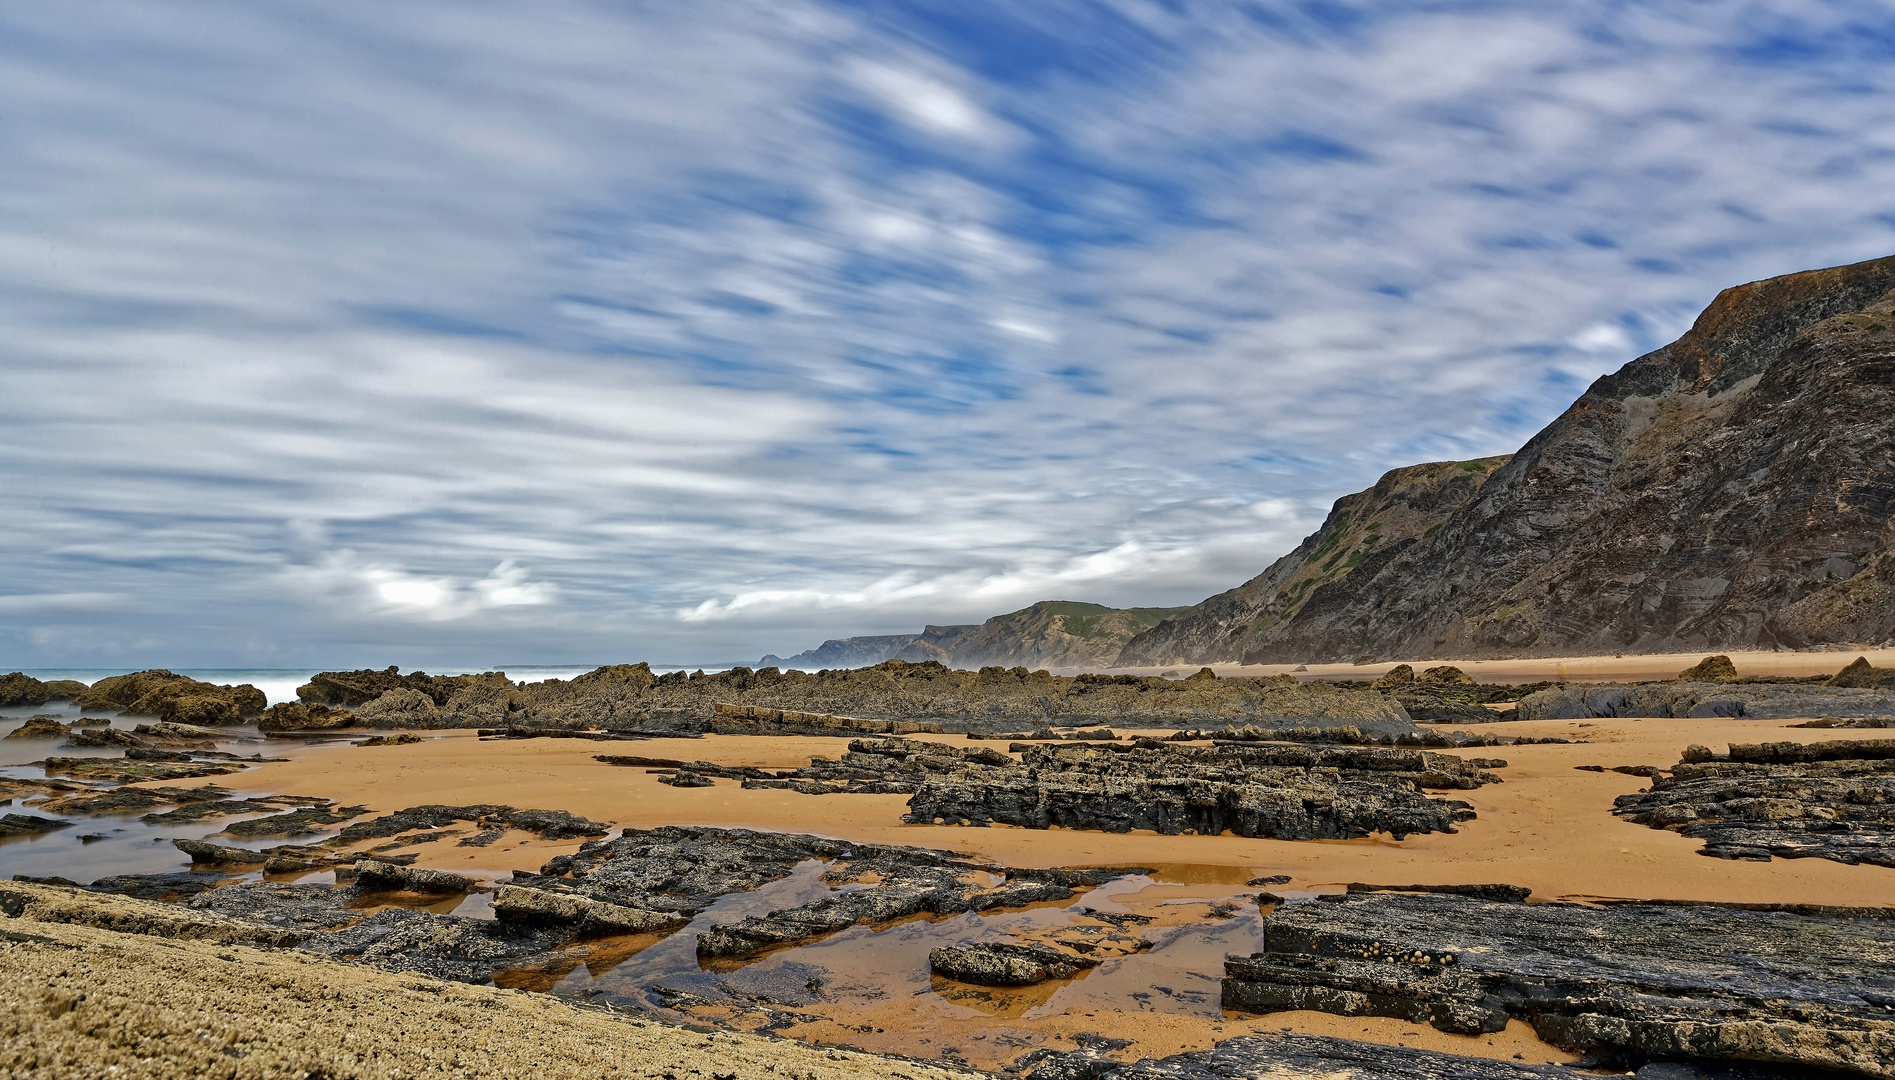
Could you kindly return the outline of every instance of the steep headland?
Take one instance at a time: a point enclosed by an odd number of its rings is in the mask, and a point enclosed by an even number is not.
[[[1877,643],[1895,636],[1895,532],[1890,517],[1895,475],[1895,257],[1738,285],[1721,293],[1683,337],[1598,380],[1563,414],[1476,484],[1413,491],[1416,471],[1464,468],[1449,464],[1391,472],[1373,489],[1342,499],[1318,533],[1255,580],[1160,624],[1130,641],[1117,660],[1122,667],[1210,661],[1309,662],[1373,655],[1411,658],[1678,651],[1722,647],[1796,647],[1835,642]],[[1398,532],[1377,510],[1397,501],[1427,525]],[[1365,512],[1389,539],[1366,544]]]
[[[1120,609],[1074,601],[1040,601],[1026,608],[989,619],[980,624],[927,626],[921,634],[843,638],[826,641],[821,647],[787,658],[764,656],[758,665],[808,670],[865,667],[895,658],[912,662],[935,661],[952,667],[1017,666],[1057,668],[1109,667],[1128,641],[1165,619],[1188,609],[1182,608],[1142,608]]]
[[[1253,580],[1163,621],[1132,639],[1116,660],[1119,666],[1175,663],[1178,657],[1202,657],[1205,663],[1240,660],[1249,653],[1295,636],[1303,626],[1297,616],[1325,587],[1356,574],[1374,575],[1395,554],[1438,532],[1455,511],[1469,504],[1509,458],[1504,456],[1470,461],[1430,463],[1389,471],[1371,488],[1339,499],[1320,528]]]

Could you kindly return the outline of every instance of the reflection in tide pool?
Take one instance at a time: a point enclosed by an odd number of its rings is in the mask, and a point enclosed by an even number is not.
[[[627,939],[616,962],[598,962],[614,950],[607,942],[584,964],[575,959],[556,982],[540,981],[532,988],[748,1030],[769,1029],[890,1052],[940,1055],[948,1042],[972,1063],[996,1064],[1111,1014],[1167,1016],[1201,1025],[1221,1023],[1220,989],[1224,957],[1259,950],[1262,932],[1254,892],[1242,884],[1256,872],[1224,867],[1167,867],[1154,876],[1130,875],[1082,893],[1070,901],[998,912],[916,916],[879,926],[858,925],[810,943],[776,949],[748,959],[701,962],[694,951],[698,932],[712,925],[818,901],[834,891],[821,880],[825,863],[805,862],[789,877],[752,892],[725,897],[686,927],[664,938]],[[1008,940],[1075,925],[1099,926],[1111,916],[1151,944],[1147,950],[1113,958],[1072,978],[1025,987],[993,988],[955,982],[930,973],[929,952],[945,945]]]

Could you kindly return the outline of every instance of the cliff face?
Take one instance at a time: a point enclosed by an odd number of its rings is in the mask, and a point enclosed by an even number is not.
[[[976,625],[926,626],[922,634],[832,639],[819,648],[788,658],[765,656],[758,666],[813,670],[864,667],[895,658],[916,663],[935,661],[951,667],[974,668],[991,665],[1063,668],[1086,666],[1109,666],[1132,637],[1185,608],[1149,608],[1115,609],[1100,605],[1066,601],[1040,601],[1022,610],[995,617]]]
[[[1312,561],[1323,531],[1258,578],[1132,640],[1120,664],[1172,663],[1232,658],[1261,662],[1332,660],[1366,654],[1420,658],[1563,652],[1654,651],[1886,640],[1895,634],[1895,527],[1895,257],[1752,283],[1723,291],[1685,336],[1601,379],[1480,486],[1478,492],[1409,542],[1383,545],[1350,572],[1314,586],[1299,604],[1278,585]],[[1288,617],[1266,625],[1268,602],[1282,602]]]
[[[1457,509],[1470,505],[1508,456],[1469,461],[1432,463],[1394,470],[1384,475],[1373,488],[1339,499],[1320,528],[1256,578],[1164,621],[1132,639],[1116,660],[1120,667],[1237,661],[1249,653],[1291,640],[1303,630],[1302,613],[1329,586],[1358,575],[1373,574],[1399,554],[1434,534]]]

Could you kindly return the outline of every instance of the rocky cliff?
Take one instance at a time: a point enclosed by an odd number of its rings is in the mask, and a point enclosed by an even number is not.
[[[811,670],[864,667],[895,658],[918,663],[932,660],[952,667],[973,668],[992,665],[1060,668],[1109,666],[1130,639],[1168,617],[1183,612],[1185,608],[1146,608],[1116,609],[1094,604],[1068,601],[1041,601],[1021,610],[987,619],[983,624],[927,626],[921,634],[831,639],[818,648],[787,658],[764,656],[758,666]]]
[[[1435,499],[1409,498],[1418,516],[1441,515],[1414,534],[1365,545],[1359,507],[1384,505],[1412,481],[1397,469],[1371,490],[1341,500],[1321,531],[1258,578],[1133,638],[1118,659],[1122,666],[1241,659],[1256,662],[1339,660],[1366,654],[1414,658],[1809,645],[1830,642],[1877,643],[1895,637],[1895,331],[1895,257],[1765,280],[1724,290],[1682,338],[1598,380],[1573,405],[1477,485]],[[1353,534],[1355,549],[1332,563]]]
[[[1161,622],[1130,640],[1115,662],[1121,666],[1237,661],[1252,651],[1294,636],[1301,628],[1298,618],[1305,606],[1326,586],[1359,573],[1375,573],[1391,556],[1436,533],[1451,514],[1471,503],[1493,474],[1510,460],[1504,456],[1470,461],[1430,463],[1394,470],[1384,475],[1373,488],[1339,499],[1320,528],[1254,579]]]

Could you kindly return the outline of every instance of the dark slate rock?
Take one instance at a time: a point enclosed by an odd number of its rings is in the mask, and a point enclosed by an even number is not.
[[[1352,894],[1314,903],[1288,904],[1265,916],[1265,951],[1226,962],[1225,1007],[1255,1012],[1312,1009],[1344,1015],[1388,1015],[1460,1033],[1500,1030],[1511,1017],[1528,1022],[1542,1038],[1619,1068],[1657,1060],[1748,1061],[1846,1070],[1895,1077],[1895,925],[1887,909],[1837,912],[1754,911],[1723,905],[1620,904],[1601,909],[1577,905],[1496,903],[1444,895]]]
[[[1794,744],[1733,745],[1727,760],[1704,760],[1709,752],[1693,747],[1669,777],[1656,776],[1646,792],[1618,797],[1615,812],[1630,820],[1706,841],[1700,853],[1719,858],[1758,860],[1811,857],[1895,867],[1895,739]]]
[[[1454,832],[1454,823],[1474,816],[1466,803],[1424,797],[1423,788],[1471,789],[1499,779],[1485,770],[1505,762],[1460,758],[1418,750],[1261,744],[1202,747],[1171,745],[1113,750],[1052,745],[1025,746],[1020,766],[1005,768],[969,764],[945,776],[929,778],[910,800],[907,822],[983,825],[994,822],[1033,828],[1059,827],[1117,832],[1145,829],[1173,835],[1186,832],[1294,839],[1356,838],[1383,831],[1399,839],[1416,832]]]

